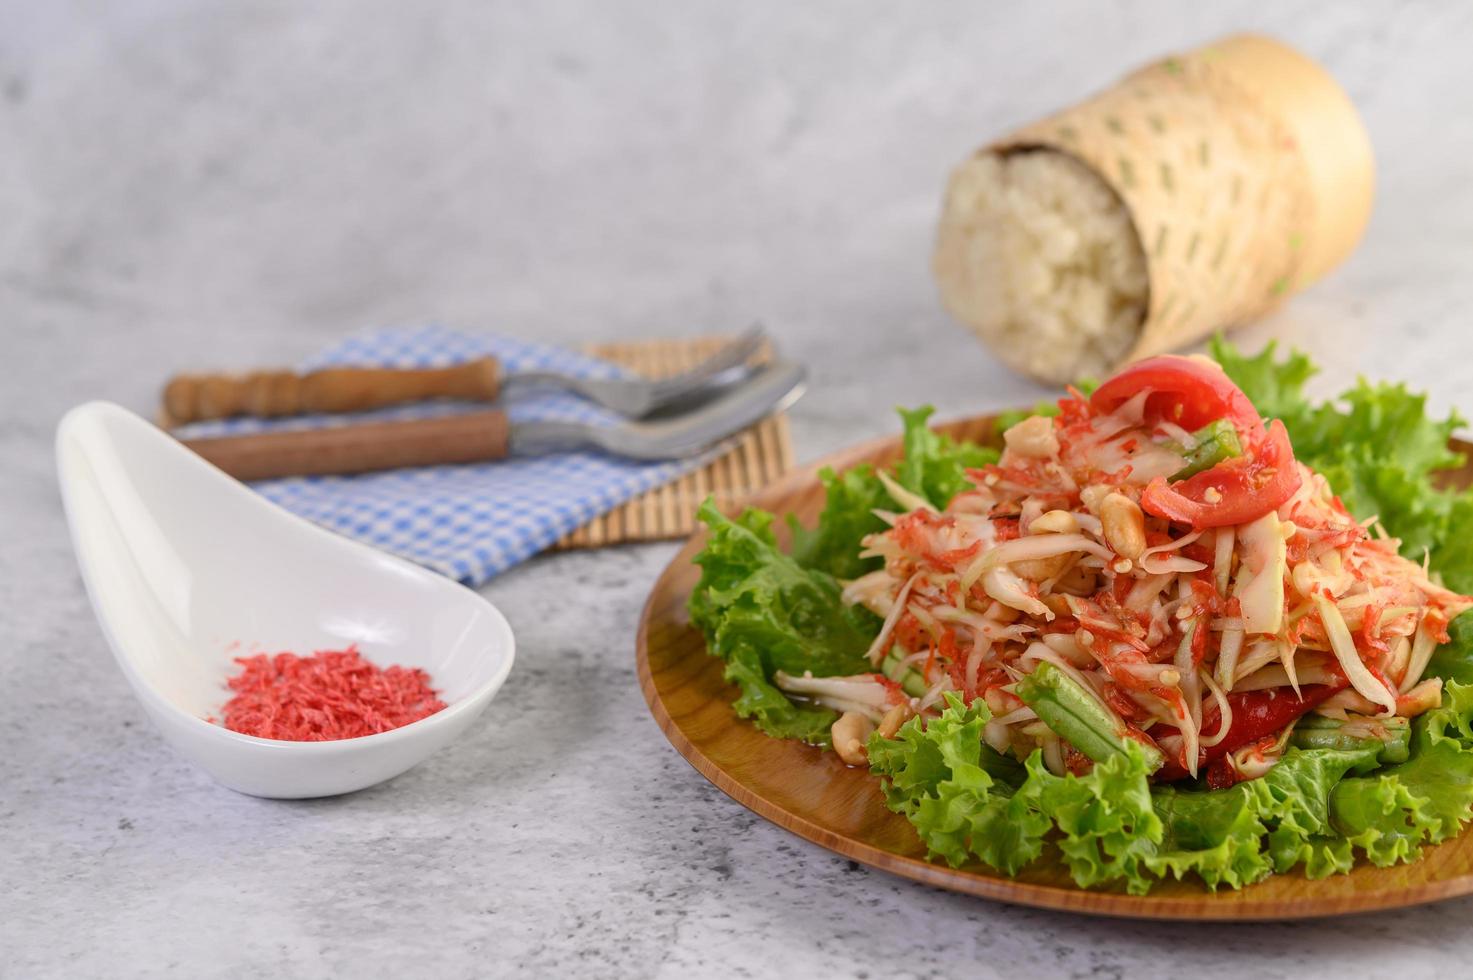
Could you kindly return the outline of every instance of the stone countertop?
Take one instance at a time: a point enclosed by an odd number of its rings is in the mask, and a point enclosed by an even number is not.
[[[760,317],[815,377],[792,422],[803,459],[894,428],[889,406],[934,401],[944,417],[1031,401],[1042,392],[1008,374],[939,311],[926,261],[945,171],[983,139],[1082,95],[1144,59],[1243,27],[1271,30],[1326,61],[1363,109],[1379,154],[1379,202],[1365,245],[1340,272],[1242,336],[1252,346],[1274,335],[1312,351],[1331,374],[1402,378],[1473,411],[1471,127],[1466,119],[1473,9],[1451,5],[1080,3],[984,8],[975,4],[706,3],[491,5],[468,2],[207,5],[151,0],[90,8],[8,2],[0,48],[0,325],[11,376],[0,388],[0,670],[7,697],[0,719],[0,976],[734,975],[1227,977],[1455,975],[1473,958],[1473,899],[1337,921],[1198,929],[1030,911],[934,891],[849,863],[763,822],[710,787],[672,750],[648,716],[636,683],[631,642],[642,600],[673,544],[541,557],[486,586],[519,635],[519,663],[498,699],[466,738],[401,778],[357,795],[305,803],[263,802],[219,788],[164,747],[111,663],[71,559],[52,470],[50,435],[67,406],[101,396],[147,412],[162,377],[185,367],[291,362],[354,328],[429,320],[569,342],[730,330]]]

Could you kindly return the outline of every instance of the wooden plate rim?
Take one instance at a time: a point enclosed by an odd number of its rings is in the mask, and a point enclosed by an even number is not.
[[[1473,894],[1473,872],[1446,879],[1353,894],[1307,898],[1254,899],[1255,884],[1239,891],[1202,891],[1200,895],[1140,896],[1047,885],[985,875],[891,852],[832,832],[798,813],[767,801],[705,754],[685,733],[669,713],[656,686],[649,661],[648,636],[657,605],[670,588],[670,579],[688,566],[703,542],[699,530],[663,569],[643,607],[636,632],[636,665],[640,687],[653,718],[677,752],[700,774],[736,802],[778,826],[843,857],[927,885],[1017,905],[1109,917],[1164,920],[1247,921],[1320,918],[1399,908]],[[882,437],[852,446],[793,471],[751,498],[750,504],[762,507],[765,500],[784,497],[809,486],[825,466],[838,470],[898,453],[900,437]],[[976,416],[936,426],[940,431],[973,429],[991,424],[992,416]],[[1461,452],[1473,452],[1473,445],[1454,439]],[[1472,827],[1438,847],[1469,836]],[[1428,861],[1433,848],[1424,848],[1419,861]],[[1367,867],[1362,862],[1348,875],[1352,878]]]

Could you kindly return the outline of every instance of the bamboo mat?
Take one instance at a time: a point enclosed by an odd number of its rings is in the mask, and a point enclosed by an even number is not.
[[[766,419],[741,434],[732,449],[706,466],[629,501],[565,536],[554,547],[558,549],[593,548],[622,543],[686,537],[695,530],[695,512],[706,496],[714,494],[720,506],[762,488],[793,467],[793,453],[787,416],[780,414]],[[663,340],[587,345],[584,352],[617,363],[650,377],[663,377],[685,370],[716,351],[729,337],[703,337],[683,340]],[[756,358],[762,362],[772,355],[766,343]]]

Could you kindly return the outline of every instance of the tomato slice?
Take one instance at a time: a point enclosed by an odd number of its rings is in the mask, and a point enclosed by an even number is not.
[[[1170,485],[1162,476],[1154,478],[1142,492],[1140,505],[1148,513],[1199,529],[1244,524],[1280,507],[1299,489],[1303,479],[1295,460],[1287,432],[1281,421],[1275,419],[1269,426],[1264,443],[1254,454],[1230,459],[1185,480]]]
[[[1276,509],[1291,497],[1303,481],[1285,428],[1277,419],[1265,430],[1263,420],[1248,398],[1216,363],[1204,358],[1163,355],[1132,363],[1098,388],[1090,398],[1090,407],[1098,413],[1110,413],[1143,391],[1149,391],[1143,411],[1146,424],[1165,420],[1192,431],[1226,418],[1238,432],[1244,453],[1171,485],[1161,476],[1151,481],[1142,494],[1141,505],[1148,513],[1200,529],[1243,524]]]
[[[1145,421],[1149,423],[1162,420],[1174,423],[1191,432],[1220,419],[1229,419],[1238,431],[1244,447],[1251,453],[1263,441],[1263,420],[1248,398],[1215,362],[1205,358],[1162,355],[1144,359],[1128,366],[1101,385],[1090,397],[1090,406],[1102,414],[1114,411],[1144,389],[1151,389],[1145,405]]]

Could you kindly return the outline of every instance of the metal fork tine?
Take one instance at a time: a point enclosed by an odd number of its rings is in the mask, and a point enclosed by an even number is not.
[[[747,363],[764,341],[765,330],[758,324],[750,328],[705,360],[691,368],[674,376],[659,380],[613,380],[580,378],[545,372],[512,373],[503,383],[503,395],[520,388],[540,385],[557,387],[580,395],[629,418],[642,418],[668,407],[694,399],[701,400],[704,392],[709,389],[713,395],[748,372]]]
[[[790,404],[800,396],[807,372],[798,364],[777,362],[758,369],[744,384],[732,386],[720,396],[687,413],[661,421],[627,422],[611,426],[565,421],[536,421],[513,424],[509,439],[513,455],[531,455],[595,445],[612,454],[641,459],[665,459],[692,454],[710,446]]]
[[[765,337],[765,332],[761,324],[754,324],[736,338],[722,347],[717,352],[693,367],[668,378],[659,379],[654,382],[654,391],[663,395],[667,392],[683,392],[708,380],[744,365],[759,349]]]

